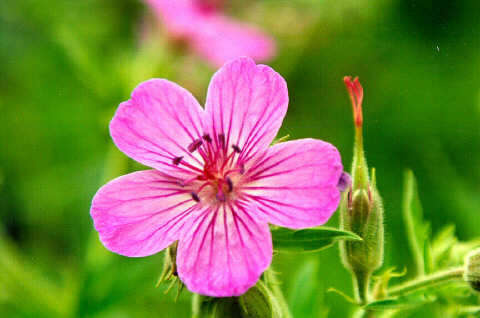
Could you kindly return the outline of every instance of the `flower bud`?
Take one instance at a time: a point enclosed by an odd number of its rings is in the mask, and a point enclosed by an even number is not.
[[[259,281],[255,286],[251,288],[244,294],[238,297],[217,298],[195,295],[194,306],[194,318],[222,318],[226,317],[237,318],[279,318],[283,317],[280,309],[273,295],[263,282]]]
[[[474,250],[467,255],[465,259],[465,263],[464,280],[469,283],[469,284],[473,290],[480,292],[480,248]]]
[[[362,111],[363,89],[356,77],[353,82],[350,77],[345,77],[345,82],[352,101],[354,115],[355,135],[354,155],[352,167],[352,185],[348,192],[344,195],[340,207],[340,221],[342,229],[353,232],[361,237],[363,241],[342,241],[340,247],[343,264],[353,275],[357,301],[364,302],[368,299],[368,287],[371,274],[383,264],[384,235],[383,214],[383,204],[375,183],[375,171],[372,169],[372,180],[370,181],[367,165],[363,150],[363,141],[362,130],[363,118]]]

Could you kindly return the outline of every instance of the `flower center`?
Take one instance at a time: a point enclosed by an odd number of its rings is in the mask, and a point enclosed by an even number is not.
[[[197,139],[190,143],[186,149],[192,154],[197,152],[203,159],[203,169],[200,169],[184,161],[184,156],[179,156],[172,159],[172,163],[177,166],[189,168],[195,172],[194,177],[189,180],[180,181],[179,184],[190,192],[193,200],[197,202],[202,202],[210,204],[220,204],[235,199],[240,194],[239,190],[245,179],[244,172],[244,166],[242,156],[242,150],[238,145],[234,144],[228,147],[224,134],[220,133],[213,138],[208,134],[204,134],[201,139]]]

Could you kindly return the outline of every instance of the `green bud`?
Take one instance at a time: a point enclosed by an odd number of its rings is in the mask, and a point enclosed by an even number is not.
[[[473,290],[480,292],[480,248],[474,250],[467,255],[465,259],[465,263],[464,280],[469,283],[469,284]]]
[[[363,241],[342,241],[342,259],[345,266],[353,272],[367,272],[371,273],[382,265],[383,261],[383,241],[384,237],[383,214],[383,207],[381,199],[375,187],[371,190],[353,189],[343,198],[341,205],[341,229],[353,232],[361,237]]]
[[[223,318],[227,317],[232,318],[280,318],[282,315],[276,300],[275,300],[273,295],[263,282],[259,281],[255,286],[249,289],[246,293],[239,297],[217,298],[195,295],[194,302],[194,318]]]
[[[344,79],[351,96],[354,112],[355,134],[354,156],[352,167],[352,185],[348,192],[344,193],[340,207],[340,226],[342,230],[350,231],[360,236],[363,241],[341,241],[340,248],[343,265],[352,273],[357,301],[363,303],[367,301],[370,278],[373,272],[383,264],[384,241],[383,206],[381,198],[376,187],[375,176],[376,171],[372,170],[372,180],[370,181],[367,165],[363,150],[363,144],[362,127],[363,119],[361,105],[363,98],[363,90],[357,78],[353,81],[348,76]]]

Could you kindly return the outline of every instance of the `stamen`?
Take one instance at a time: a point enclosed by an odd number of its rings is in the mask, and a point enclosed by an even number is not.
[[[196,176],[190,179],[184,180],[179,180],[177,181],[178,185],[182,186],[180,187],[186,187],[184,186],[188,185],[194,181],[198,180],[202,180],[201,179],[202,176]]]
[[[187,149],[188,149],[188,151],[192,153],[200,147],[203,143],[204,142],[200,139],[196,139],[198,140],[195,140],[189,145]]]
[[[202,137],[206,142],[211,143],[212,141],[212,140],[209,134],[207,133],[208,134],[204,134]]]
[[[199,193],[207,186],[213,186],[212,183],[208,182],[205,182],[204,184],[197,189],[198,194]]]
[[[221,146],[223,149],[225,146],[225,135],[223,133],[219,133],[221,134],[218,134],[218,139]]]
[[[243,163],[240,163],[239,166],[240,174],[244,174],[245,170],[245,167]]]
[[[236,145],[232,145],[233,150],[238,153],[241,153],[241,148],[240,147]]]
[[[195,192],[192,192],[190,193],[193,200],[197,202],[200,202],[200,198],[199,197]]]
[[[228,187],[228,192],[232,192],[233,190],[233,183],[231,179],[229,178],[231,177],[227,177],[226,180]]]
[[[180,161],[181,162],[183,158],[183,156],[179,156],[174,158],[173,157],[172,163],[175,165],[179,165]]]
[[[218,201],[225,202],[226,200],[225,194],[221,191],[220,191],[216,194],[216,198]]]

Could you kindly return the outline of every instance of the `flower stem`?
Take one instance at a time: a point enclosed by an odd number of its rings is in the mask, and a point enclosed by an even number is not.
[[[199,294],[193,293],[192,298],[192,318],[200,318],[201,296]]]
[[[399,296],[407,294],[425,288],[448,282],[452,281],[461,280],[463,279],[464,269],[463,267],[456,267],[429,275],[418,278],[391,288],[387,292],[389,296]]]
[[[366,273],[362,271],[357,271],[352,275],[353,281],[353,285],[355,294],[355,298],[358,303],[363,304],[368,303],[369,291],[370,280],[371,276],[370,273]]]
[[[353,318],[377,318],[378,311],[368,310],[360,309],[354,314]]]
[[[368,174],[368,168],[366,163],[363,144],[363,140],[362,127],[355,127],[354,157],[352,167],[352,179],[353,183],[352,185],[354,189],[360,188],[364,189],[368,189],[368,183],[369,179]]]

